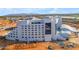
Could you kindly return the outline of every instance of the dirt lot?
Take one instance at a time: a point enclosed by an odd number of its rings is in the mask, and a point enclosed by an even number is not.
[[[0,20],[0,27],[4,27],[3,28],[7,27],[7,26],[11,28],[12,27],[16,27],[16,22],[9,20]],[[5,36],[9,31],[8,30],[0,29],[0,36]]]
[[[43,42],[29,43],[28,44],[25,42],[18,42],[5,40],[1,39],[3,40],[0,40],[0,49],[3,50],[79,50],[79,45],[75,46],[77,47],[71,48],[64,48],[60,46],[62,45],[60,45],[55,42]],[[65,44],[68,44],[66,42],[68,41],[65,41]],[[48,48],[50,45],[51,49]]]
[[[3,50],[48,50],[48,46],[50,45],[55,49],[57,50],[60,49],[62,48],[57,44],[52,42],[43,42],[31,43],[28,44],[24,42],[17,42],[17,43],[13,41],[3,40],[4,39],[0,40],[0,46],[5,46],[4,49],[0,48]]]

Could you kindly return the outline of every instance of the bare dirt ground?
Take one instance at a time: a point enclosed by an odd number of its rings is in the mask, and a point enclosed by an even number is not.
[[[11,28],[12,27],[16,27],[16,22],[8,20],[0,20],[0,26],[6,28],[4,27],[8,27],[7,26]],[[0,36],[4,36],[10,31],[7,30],[0,29]]]
[[[48,49],[48,46],[51,46],[52,49],[51,50],[79,50],[79,45],[75,45],[77,46],[73,48],[62,48],[61,45],[58,44],[54,42],[40,42],[32,43],[28,43],[28,44],[24,42],[17,42],[5,40],[1,39],[3,40],[0,40],[0,46],[4,46],[2,47],[0,47],[0,50],[49,50],[51,49]],[[67,41],[65,41],[65,44],[67,44]]]
[[[2,50],[48,50],[48,46],[51,45],[53,48],[54,49],[58,50],[59,48],[61,51],[61,47],[57,44],[53,42],[42,42],[30,43],[28,44],[24,42],[17,42],[17,43],[13,41],[10,41],[2,39],[1,41],[0,39],[0,46],[6,46],[4,48],[0,48]]]

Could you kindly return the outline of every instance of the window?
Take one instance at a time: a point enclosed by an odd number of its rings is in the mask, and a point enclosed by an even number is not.
[[[45,23],[45,34],[51,34],[51,23]]]
[[[15,35],[17,35],[16,33]]]
[[[33,32],[32,35],[34,35]]]
[[[27,33],[26,31],[25,33]]]
[[[18,33],[17,30],[16,33]]]
[[[44,38],[44,36],[41,37]]]
[[[44,33],[41,34],[44,35]]]
[[[36,33],[35,35],[37,35]]]
[[[27,27],[27,25],[24,26]]]
[[[29,31],[28,33],[30,33]]]
[[[43,24],[42,27],[44,26]]]
[[[22,38],[24,38],[23,35]]]
[[[30,38],[29,36],[28,38]]]
[[[22,33],[24,33],[23,31]]]
[[[40,25],[37,26],[40,27]]]
[[[28,31],[30,31],[29,29]]]
[[[26,33],[25,35],[27,35]]]
[[[37,38],[36,36],[35,38]]]
[[[39,31],[39,33],[40,33],[40,32]]]
[[[36,31],[35,33],[37,33]]]
[[[34,24],[34,22],[31,23]]]
[[[34,25],[31,26],[34,27]]]
[[[30,27],[27,28],[30,29]]]
[[[40,27],[39,28],[40,30]]]
[[[34,33],[33,31],[32,33]]]
[[[35,30],[37,29],[36,27]]]
[[[27,38],[26,36],[25,38]]]
[[[28,28],[30,28],[30,25],[28,25]]]
[[[34,38],[33,36],[32,38]]]
[[[23,26],[22,29],[24,29]]]
[[[44,28],[43,26],[42,28]]]
[[[26,29],[25,31],[27,31]]]
[[[7,36],[10,37],[10,35]]]
[[[37,27],[37,25],[34,26]]]
[[[21,27],[24,28],[23,24]]]
[[[24,35],[23,33],[22,35]]]
[[[34,27],[30,28],[33,29],[33,28]]]
[[[42,33],[44,33],[44,30],[42,30]]]
[[[32,22],[32,24],[41,24],[43,22]]]
[[[37,29],[34,30],[37,31]]]
[[[25,29],[27,29],[26,27]]]
[[[18,38],[18,36],[15,37]]]
[[[12,35],[12,34],[13,33],[9,34]]]
[[[28,35],[30,35],[29,33]]]

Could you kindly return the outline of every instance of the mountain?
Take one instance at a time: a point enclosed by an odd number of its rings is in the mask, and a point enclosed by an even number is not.
[[[75,13],[67,14],[38,14],[28,13],[30,14],[24,13],[20,13],[18,14],[13,14],[3,15],[6,16],[58,16],[56,15],[63,16],[79,16],[79,13]]]
[[[20,13],[18,14],[13,14],[3,15],[6,16],[22,16],[33,15],[31,13],[29,14],[24,13]]]

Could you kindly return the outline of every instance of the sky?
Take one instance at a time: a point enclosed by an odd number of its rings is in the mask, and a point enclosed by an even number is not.
[[[0,16],[10,14],[14,14],[25,13],[30,14],[28,13],[37,14],[54,14],[57,13],[55,14],[60,13],[58,14],[67,13],[79,13],[79,8],[0,8]]]

